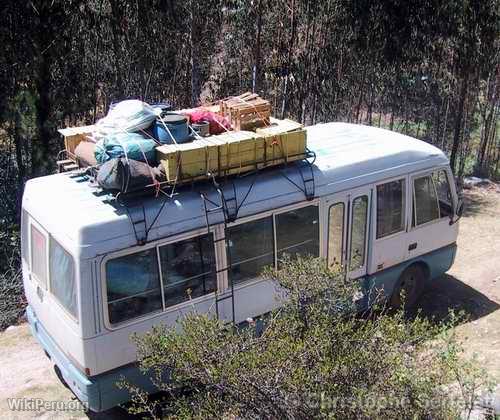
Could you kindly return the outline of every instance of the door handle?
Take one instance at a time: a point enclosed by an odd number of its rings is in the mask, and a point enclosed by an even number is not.
[[[417,242],[410,244],[408,248],[409,251],[414,250],[417,248]]]

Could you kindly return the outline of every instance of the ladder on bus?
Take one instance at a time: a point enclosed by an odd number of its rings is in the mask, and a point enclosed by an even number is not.
[[[282,166],[280,173],[287,180],[303,193],[307,200],[312,200],[315,196],[315,188],[316,190],[314,171],[314,165],[316,158],[316,153],[307,148],[304,159],[294,162],[293,169],[297,169],[299,173],[302,186],[286,174],[287,169],[290,169],[290,165],[286,161]]]
[[[232,265],[230,241],[230,236],[228,224],[236,220],[239,209],[237,199],[235,183],[230,179],[230,188],[225,190],[223,186],[219,185],[214,178],[212,178],[215,189],[218,202],[209,199],[205,193],[200,193],[204,208],[207,230],[209,235],[213,233],[213,227],[220,224],[220,219],[216,215],[222,215],[223,233],[222,237],[214,239],[214,243],[223,242],[226,250],[226,267],[219,269],[215,268],[216,281],[219,273],[224,272],[228,273],[227,277],[229,282],[229,290],[220,291],[217,285],[215,296],[215,307],[217,319],[221,319],[221,306],[224,301],[231,300],[231,323],[235,325],[235,313],[234,284],[231,277],[230,272]]]

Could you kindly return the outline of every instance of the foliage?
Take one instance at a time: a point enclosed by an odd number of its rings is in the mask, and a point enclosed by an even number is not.
[[[19,270],[8,270],[0,275],[0,331],[2,331],[9,326],[17,323],[25,308],[25,302],[22,283],[21,274]]]
[[[285,263],[280,271],[266,274],[278,283],[278,295],[287,297],[285,305],[265,318],[265,330],[259,335],[252,320],[247,327],[234,329],[204,314],[191,314],[180,319],[175,327],[158,326],[148,333],[134,338],[138,348],[140,366],[167,395],[164,401],[149,402],[145,394],[124,382],[120,384],[133,392],[135,404],[131,410],[174,418],[343,418],[453,418],[474,403],[480,378],[472,367],[466,373],[458,355],[459,348],[448,325],[437,326],[419,317],[408,321],[403,314],[357,317],[353,312],[352,296],[355,291],[352,285],[343,281],[342,276],[330,273],[321,260],[305,258]],[[462,392],[449,392],[454,381],[465,385],[460,388]]]
[[[20,239],[17,226],[13,226],[11,229],[0,232],[0,332],[11,325],[16,324],[23,312],[26,304],[23,289],[21,272],[19,268],[20,264],[20,257],[19,253],[20,245]]]

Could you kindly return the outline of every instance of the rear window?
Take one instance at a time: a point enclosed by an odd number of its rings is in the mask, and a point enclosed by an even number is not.
[[[50,291],[64,308],[75,318],[77,318],[77,291],[75,279],[75,274],[74,261],[72,256],[53,239],[51,239],[50,244]]]
[[[37,228],[32,224],[31,227],[31,273],[40,284],[45,290],[47,287],[47,237]]]
[[[28,213],[23,208],[21,215],[21,256],[24,262],[29,266],[29,232]]]

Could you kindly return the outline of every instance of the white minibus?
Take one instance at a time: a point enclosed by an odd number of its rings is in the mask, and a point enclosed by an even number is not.
[[[32,179],[26,183],[22,208],[22,263],[24,287],[28,303],[27,316],[33,333],[55,365],[58,374],[77,397],[94,411],[102,411],[129,400],[128,391],[118,389],[116,383],[121,376],[151,392],[155,389],[136,367],[136,350],[130,339],[132,333],[143,333],[160,323],[171,325],[188,311],[207,312],[236,324],[269,312],[277,306],[274,284],[258,276],[266,265],[276,266],[283,253],[321,256],[331,267],[344,266],[349,280],[361,282],[364,292],[359,304],[369,305],[373,291],[382,292],[394,306],[400,305],[403,292],[409,305],[416,301],[426,281],[438,278],[451,267],[455,257],[458,222],[462,209],[447,157],[437,148],[422,141],[379,128],[342,123],[328,123],[307,127],[308,148],[317,156],[310,169],[313,177],[307,178],[297,163],[265,170],[255,175],[233,178],[238,208],[237,218],[228,222],[212,203],[220,203],[220,193],[208,182],[179,187],[175,195],[144,198],[137,206],[122,205],[99,193],[91,183],[69,172]]]

